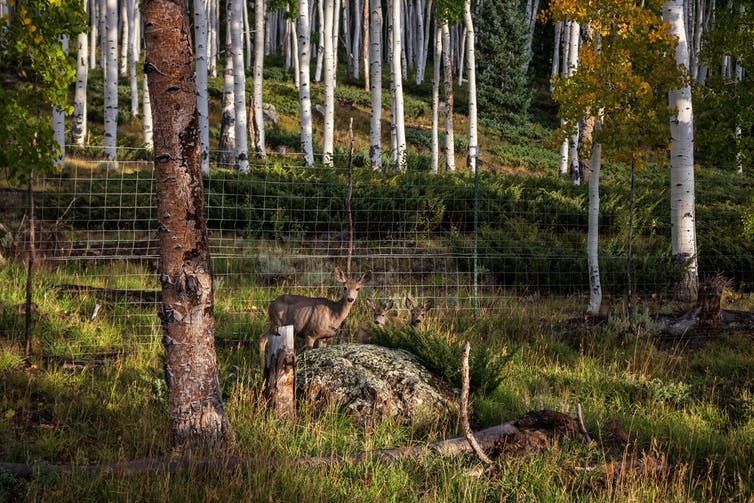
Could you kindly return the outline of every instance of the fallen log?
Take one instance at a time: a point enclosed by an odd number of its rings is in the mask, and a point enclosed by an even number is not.
[[[274,459],[265,459],[232,457],[213,459],[169,458],[146,458],[129,461],[94,465],[56,465],[43,463],[31,464],[0,462],[0,469],[15,477],[29,479],[45,471],[51,471],[60,474],[108,474],[125,476],[149,473],[165,472],[174,473],[191,468],[234,468],[263,463],[280,464]],[[451,439],[434,442],[427,445],[363,452],[349,455],[297,458],[291,461],[295,465],[309,467],[319,467],[343,464],[359,464],[369,461],[396,461],[434,454],[444,457],[451,457],[472,451],[465,436]],[[515,420],[474,433],[478,442],[484,449],[492,449],[504,436],[517,433],[519,429],[514,426]]]

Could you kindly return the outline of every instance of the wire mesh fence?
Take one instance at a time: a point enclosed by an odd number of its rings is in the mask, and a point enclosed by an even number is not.
[[[254,338],[266,323],[266,305],[283,291],[335,298],[341,295],[331,274],[336,266],[345,271],[350,262],[353,275],[372,270],[372,280],[361,295],[379,303],[390,300],[402,307],[406,297],[432,305],[435,312],[472,317],[477,310],[499,311],[518,296],[555,293],[586,297],[588,290],[586,259],[587,190],[553,178],[527,177],[512,183],[512,178],[483,172],[476,181],[471,173],[448,174],[376,172],[358,163],[349,169],[346,157],[337,157],[335,168],[303,167],[298,159],[285,157],[252,166],[249,175],[214,168],[205,180],[206,213],[215,285],[217,336],[243,339]],[[36,250],[45,267],[38,277],[42,289],[70,299],[83,319],[106,315],[117,331],[126,331],[140,344],[154,344],[161,335],[155,304],[159,302],[157,223],[157,199],[151,163],[143,161],[120,161],[116,164],[78,159],[69,162],[60,174],[35,181]],[[634,292],[663,292],[672,282],[673,268],[666,242],[655,237],[666,228],[639,220],[630,270],[627,259],[625,205],[618,198],[604,205],[601,226],[602,281],[608,294],[619,295],[627,289],[627,271],[631,271]],[[28,209],[25,191],[6,190],[2,210],[15,232],[15,255],[24,257]],[[639,201],[660,216],[665,210],[664,201]],[[354,324],[368,316],[362,304],[353,311]],[[59,351],[85,353],[91,349],[63,345]],[[346,200],[349,182],[352,186],[350,205]]]

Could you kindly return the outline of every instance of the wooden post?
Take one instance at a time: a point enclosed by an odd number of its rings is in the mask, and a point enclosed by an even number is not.
[[[293,324],[277,328],[277,333],[271,332],[268,336],[268,347],[267,358],[264,371],[264,377],[265,383],[264,394],[277,417],[282,418],[295,418],[295,365]]]

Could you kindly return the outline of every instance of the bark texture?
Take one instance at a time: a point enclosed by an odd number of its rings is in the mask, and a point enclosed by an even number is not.
[[[201,151],[193,70],[193,52],[186,0],[149,0],[143,3],[146,44],[145,69],[149,76],[149,86],[154,112],[155,173],[158,201],[160,257],[159,275],[162,286],[162,302],[158,313],[162,323],[165,354],[165,371],[169,400],[169,413],[175,446],[181,450],[188,450],[219,447],[231,438],[231,429],[222,403],[214,344],[213,284],[209,258],[201,170]]]

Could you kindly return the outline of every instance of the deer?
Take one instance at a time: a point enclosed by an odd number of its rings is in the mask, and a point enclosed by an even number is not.
[[[367,305],[373,314],[373,323],[364,322],[360,325],[358,335],[358,341],[361,343],[367,343],[371,342],[371,338],[374,328],[379,327],[386,327],[391,325],[397,330],[401,330],[404,325],[404,321],[396,316],[387,316],[394,305],[392,300],[384,304],[374,305],[371,301],[367,300]],[[406,296],[405,305],[409,312],[408,324],[412,329],[416,329],[423,321],[425,315],[430,308],[429,304],[419,305],[414,305],[410,298]]]
[[[280,295],[269,304],[268,309],[270,327],[260,338],[259,343],[260,357],[264,368],[265,364],[265,351],[270,333],[274,333],[280,326],[293,325],[294,336],[304,339],[304,350],[312,349],[316,343],[318,347],[325,347],[328,340],[337,335],[341,325],[348,315],[358,296],[360,288],[371,278],[371,271],[363,274],[358,280],[349,277],[336,267],[333,273],[334,279],[343,284],[344,294],[337,302],[326,298],[286,294]]]
[[[388,313],[393,309],[394,305],[393,301],[391,300],[384,304],[374,304],[371,300],[366,299],[367,306],[372,313],[373,319],[371,323],[366,321],[361,323],[358,330],[357,340],[361,343],[370,343],[372,332],[375,327],[386,327]]]
[[[414,305],[410,298],[407,296],[405,300],[405,306],[409,311],[409,326],[413,328],[417,328],[423,321],[425,315],[431,306],[427,303],[420,305]],[[402,328],[403,324],[401,320],[397,320],[400,324],[397,328]]]

